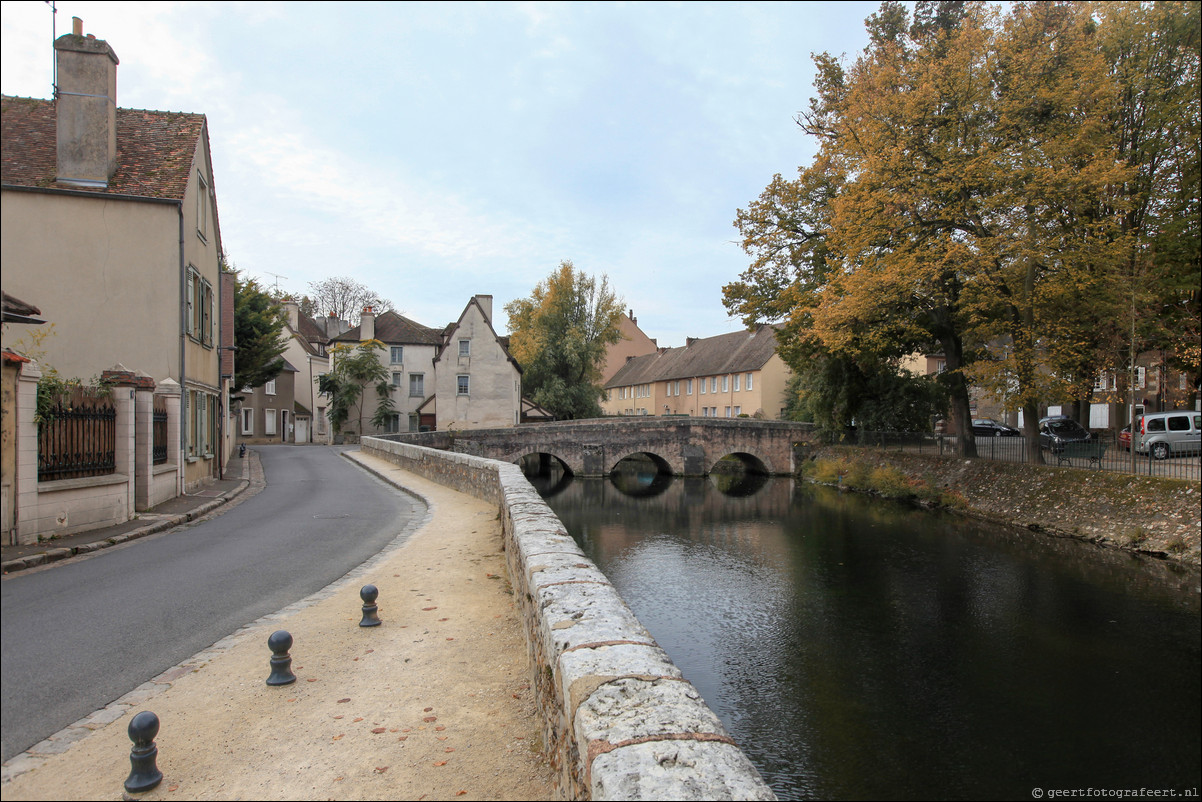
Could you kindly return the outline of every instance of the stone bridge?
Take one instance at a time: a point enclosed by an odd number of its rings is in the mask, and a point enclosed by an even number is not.
[[[660,417],[618,417],[565,422],[523,424],[511,428],[392,434],[380,438],[515,463],[531,455],[557,458],[574,476],[605,476],[611,474],[622,459],[637,455],[651,459],[662,473],[686,476],[706,476],[723,457],[736,457],[749,471],[783,476],[793,473],[800,443],[812,430],[812,424],[742,418]]]

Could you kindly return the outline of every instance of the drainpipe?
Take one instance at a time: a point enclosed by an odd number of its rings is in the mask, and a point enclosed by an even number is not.
[[[181,389],[180,406],[180,441],[177,462],[179,469],[177,484],[178,494],[184,494],[186,486],[186,463],[185,459],[188,427],[187,414],[187,397],[185,361],[186,323],[187,269],[185,255],[185,227],[183,203],[181,199],[177,204],[179,223],[179,285],[178,289],[179,357],[179,381]]]

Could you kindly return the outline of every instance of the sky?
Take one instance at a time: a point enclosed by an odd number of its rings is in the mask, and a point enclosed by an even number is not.
[[[507,302],[527,296],[565,260],[598,279],[604,275],[646,334],[666,347],[743,328],[722,306],[722,289],[749,266],[732,221],[779,173],[789,177],[812,159],[816,146],[794,122],[812,95],[812,53],[827,52],[854,60],[868,42],[862,21],[879,7],[877,2],[597,3],[56,2],[22,0],[0,3],[0,87],[5,95],[45,98],[52,96],[52,29],[69,34],[73,15],[82,18],[85,32],[107,41],[118,55],[117,102],[120,107],[204,113],[208,120],[223,249],[243,274],[299,297],[324,278],[349,277],[371,288],[407,317],[432,328],[455,321],[473,294],[493,295],[495,329],[508,332]]]

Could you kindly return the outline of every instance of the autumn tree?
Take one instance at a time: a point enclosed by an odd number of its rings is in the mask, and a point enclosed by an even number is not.
[[[331,314],[340,320],[347,321],[351,326],[358,325],[359,316],[364,307],[371,306],[377,315],[394,309],[392,302],[382,297],[375,291],[363,284],[348,277],[335,277],[309,283],[310,292],[304,295],[298,302],[301,310],[311,317],[325,317]]]
[[[239,274],[235,279],[234,323],[235,360],[234,391],[257,387],[278,376],[284,366],[283,354],[287,345],[283,332],[288,319],[285,311],[253,278],[243,279]]]
[[[601,414],[600,401],[602,396],[601,371],[608,345],[620,341],[619,323],[624,304],[609,288],[607,277],[603,275],[599,281],[574,267],[573,262],[564,260],[559,268],[535,287],[530,297],[513,300],[504,307],[509,316],[510,352],[522,367],[524,394],[563,420],[596,417]]]
[[[820,143],[819,155],[794,183],[779,179],[736,221],[753,266],[724,291],[727,307],[749,320],[786,318],[798,340],[844,358],[890,360],[910,351],[937,348],[945,355],[953,419],[959,432],[970,432],[968,386],[982,386],[1024,410],[1028,437],[1033,443],[1040,400],[1087,395],[1096,369],[1105,358],[1121,314],[1120,267],[1127,243],[1120,217],[1128,205],[1120,191],[1132,172],[1122,160],[1112,124],[1118,96],[1091,7],[1080,3],[1019,3],[1006,10],[982,3],[918,2],[912,16],[899,4],[886,2],[867,22],[871,44],[848,69],[826,53],[817,57],[816,96],[797,122]],[[973,455],[972,438],[959,438],[964,454]]]

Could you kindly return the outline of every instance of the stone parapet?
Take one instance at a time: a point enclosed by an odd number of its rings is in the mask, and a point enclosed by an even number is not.
[[[446,486],[498,505],[511,583],[522,613],[547,748],[565,798],[646,800],[771,799],[777,798],[707,705],[638,620],[602,572],[585,555],[515,464],[375,438],[362,438],[363,451]]]

